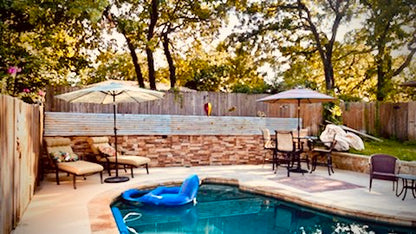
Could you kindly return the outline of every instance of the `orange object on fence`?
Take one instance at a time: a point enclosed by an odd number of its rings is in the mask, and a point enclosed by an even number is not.
[[[208,102],[204,104],[204,109],[207,116],[210,116],[212,111],[212,104],[209,102]]]

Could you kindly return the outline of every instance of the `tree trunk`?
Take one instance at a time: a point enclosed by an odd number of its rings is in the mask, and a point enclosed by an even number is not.
[[[333,2],[329,0],[326,1],[335,15],[335,18],[331,30],[332,34],[330,40],[327,41],[325,36],[322,38],[321,34],[312,19],[312,14],[308,8],[301,0],[297,0],[297,7],[300,18],[306,21],[305,25],[305,29],[311,31],[313,35],[324,69],[325,81],[325,85],[327,92],[333,91],[335,84],[335,80],[334,76],[332,56],[336,37],[339,27],[341,21],[344,17],[351,4],[350,0],[336,1]]]
[[[138,83],[141,88],[145,88],[144,81],[140,65],[138,62],[138,58],[136,53],[134,45],[131,42],[129,38],[125,35],[124,35],[127,42],[127,43],[130,53],[135,70]]]
[[[377,67],[377,90],[376,95],[377,101],[384,101],[385,97],[384,87],[385,85],[385,74],[383,71],[383,66],[380,64],[378,64]],[[382,62],[381,60],[380,62]]]
[[[332,63],[333,62],[327,59],[323,59],[324,68],[325,82],[326,86],[326,90],[329,91],[333,90],[334,86],[334,73]]]
[[[125,29],[123,26],[119,25],[117,20],[115,16],[111,14],[110,13],[110,4],[106,9],[104,13],[103,13],[106,18],[110,21],[113,26],[118,24],[117,28],[118,27],[125,38],[127,43],[135,70],[137,79],[139,86],[143,88],[145,87],[144,82],[143,75],[140,66],[138,62],[138,58],[136,53],[135,48],[131,41],[128,37]]]
[[[154,63],[153,52],[147,45],[146,50],[148,66],[148,73],[149,77],[150,89],[155,90],[156,90],[155,74]]]
[[[164,53],[166,57],[169,67],[170,88],[174,88],[176,83],[176,73],[175,75],[176,68],[174,64],[172,56],[169,49],[169,42],[168,33],[164,33],[163,36],[163,41]]]
[[[150,89],[155,90],[156,90],[156,82],[154,64],[153,51],[149,44],[153,38],[154,34],[154,30],[158,19],[158,8],[159,0],[152,0],[150,14],[150,20],[148,33],[147,38],[146,50],[148,65],[149,81],[150,85]]]

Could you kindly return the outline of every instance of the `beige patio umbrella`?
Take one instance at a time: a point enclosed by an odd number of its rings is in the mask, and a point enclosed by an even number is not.
[[[308,89],[293,89],[285,91],[279,93],[262,98],[257,100],[258,101],[270,103],[297,103],[297,118],[298,122],[297,126],[298,136],[300,136],[300,103],[312,103],[327,102],[334,101],[336,98]],[[300,141],[299,137],[297,141]]]
[[[82,89],[71,92],[58,95],[56,97],[71,103],[84,103],[113,104],[114,118],[115,151],[117,152],[117,130],[116,123],[117,103],[126,102],[134,102],[139,103],[159,99],[163,97],[164,93],[156,91],[141,88],[131,85],[131,82],[127,81],[109,80],[106,81],[90,85]],[[115,183],[128,181],[129,177],[120,177],[118,174],[118,166],[117,153],[116,155],[115,165],[116,167],[116,176],[107,178],[104,181],[108,183]]]

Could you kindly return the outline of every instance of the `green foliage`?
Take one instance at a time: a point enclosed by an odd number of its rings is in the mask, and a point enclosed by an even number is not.
[[[323,103],[323,109],[324,107],[323,115],[323,119],[326,120],[327,120],[335,124],[342,124],[342,111],[340,107],[340,106],[335,103],[331,102],[327,103]]]
[[[266,90],[263,78],[257,71],[257,67],[254,63],[251,55],[242,52],[233,56],[230,54],[223,51],[205,51],[201,44],[195,44],[191,51],[188,51],[186,59],[176,59],[177,69],[177,75],[179,84],[192,89],[203,91],[223,91],[228,92],[237,91],[258,92],[261,90]]]
[[[382,138],[383,142],[373,141],[364,141],[365,149],[362,151],[357,151],[353,149],[348,150],[350,153],[361,154],[370,156],[370,155],[378,153],[383,153],[392,155],[397,157],[401,160],[408,161],[416,161],[416,142],[402,142],[395,140],[387,139],[383,139]]]
[[[52,83],[67,83],[70,75],[77,72],[88,64],[88,56],[86,50],[90,44],[91,38],[96,36],[95,24],[100,18],[103,7],[108,3],[104,1],[65,1],[61,0],[51,1],[24,0],[20,1],[2,1],[0,5],[0,28],[2,36],[0,47],[0,76],[2,93],[21,98],[29,102],[36,98],[37,92]],[[21,70],[12,76],[7,72],[10,67],[17,67]]]
[[[90,84],[99,82],[110,79],[131,80],[136,80],[136,76],[133,64],[130,55],[127,53],[116,53],[109,51],[103,52],[97,57],[97,65],[92,68],[88,68],[83,70],[80,74],[82,84]],[[142,63],[146,59],[140,58]]]
[[[263,81],[257,84],[251,86],[248,84],[235,84],[232,88],[232,92],[235,93],[240,93],[257,94],[266,93],[270,91],[273,87],[269,84],[268,84]]]
[[[2,37],[0,41],[0,92],[28,100],[37,100],[36,94],[50,84],[73,84],[77,82],[88,84],[111,78],[130,80],[137,79],[135,67],[128,52],[134,51],[138,54],[138,63],[146,80],[148,74],[144,52],[146,46],[157,54],[164,49],[160,40],[168,35],[170,51],[176,67],[177,85],[183,85],[200,90],[255,93],[262,92],[276,92],[300,86],[324,91],[328,82],[327,64],[323,63],[323,52],[333,68],[334,95],[344,100],[350,101],[382,99],[388,101],[416,100],[416,89],[397,86],[402,82],[414,79],[416,68],[413,55],[416,51],[415,14],[416,3],[412,1],[386,0],[316,1],[240,1],[230,0],[224,1],[212,0],[194,1],[167,0],[158,2],[158,18],[153,37],[147,39],[151,1],[139,0],[76,0],[72,1],[56,0],[0,1],[0,30]],[[345,11],[338,25],[346,25],[351,19],[362,18],[361,24],[356,30],[351,30],[341,38],[331,41],[335,28],[331,27],[336,17],[335,3]],[[220,28],[228,23],[227,18],[235,15],[239,19],[231,36],[224,41],[219,41]],[[117,41],[103,37],[104,32],[111,34],[114,29],[130,40],[133,49],[129,51],[124,44],[120,47]],[[157,66],[156,79],[166,81],[172,78],[161,57],[155,57]],[[264,74],[257,71],[266,64],[275,70],[276,78],[269,85],[264,82]],[[332,107],[328,107],[328,119],[340,121]],[[7,71],[12,67],[20,68],[19,72],[11,74]],[[311,29],[315,26],[317,34]]]
[[[356,41],[360,42],[361,37],[365,40],[365,44],[372,50],[373,60],[372,66],[367,69],[369,75],[377,77],[377,87],[375,91],[377,100],[382,101],[389,100],[390,94],[394,94],[396,87],[394,84],[394,77],[402,73],[411,63],[412,58],[416,52],[416,13],[414,10],[416,7],[416,1],[388,0],[363,0],[361,1],[368,13],[368,17],[364,26],[356,35]],[[401,55],[396,55],[399,50]]]

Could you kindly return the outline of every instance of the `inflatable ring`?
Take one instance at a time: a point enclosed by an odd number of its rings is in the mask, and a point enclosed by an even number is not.
[[[131,189],[124,191],[122,194],[122,198],[127,201],[134,202],[140,202],[140,198],[144,195],[148,193],[150,191],[146,191],[135,189]]]
[[[199,186],[199,179],[197,175],[192,175],[185,179],[180,187],[168,187],[160,186],[146,194],[138,199],[139,202],[146,204],[154,205],[173,206],[179,206],[187,204],[193,202],[195,205],[196,201],[196,197]]]

